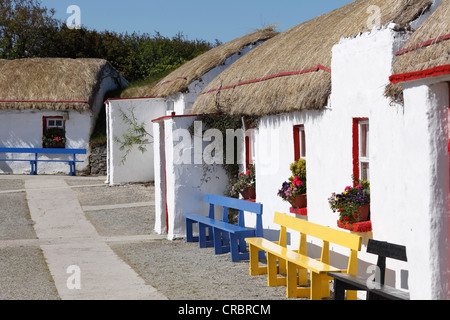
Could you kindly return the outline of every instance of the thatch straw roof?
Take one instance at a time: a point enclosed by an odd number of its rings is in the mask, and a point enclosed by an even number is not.
[[[187,62],[164,78],[160,81],[155,86],[151,87],[145,92],[145,96],[158,97],[163,98],[185,90],[191,83],[200,78],[209,71],[225,62],[231,56],[239,52],[245,47],[251,44],[266,40],[271,38],[278,34],[272,26],[256,31],[214,48],[199,56]]]
[[[74,59],[52,58],[31,58],[33,59],[0,60],[0,109],[37,109],[86,111],[91,109],[102,80],[107,77],[112,77],[120,81],[124,80],[112,66],[107,61],[100,59]]]
[[[397,53],[397,57],[394,62],[393,69],[393,77],[390,78],[395,82],[392,78],[402,78],[402,74],[413,73],[426,70],[442,66],[450,65],[450,0],[443,0],[436,10],[417,30],[406,43],[403,49]],[[389,84],[386,90],[386,95],[396,101],[401,102],[403,92],[399,83]]]
[[[380,22],[382,27],[392,22],[397,23],[399,28],[405,27],[431,6],[432,0],[357,0],[343,7],[292,28],[267,41],[237,61],[210,83],[199,97],[191,110],[192,113],[224,112],[234,114],[263,115],[282,113],[308,109],[322,109],[326,104],[331,91],[331,63],[332,47],[344,37],[351,37],[363,32],[370,31],[374,13],[371,6],[378,6],[381,16]]]

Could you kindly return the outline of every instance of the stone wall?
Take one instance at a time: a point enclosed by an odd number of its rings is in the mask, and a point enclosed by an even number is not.
[[[93,175],[107,175],[107,158],[106,145],[102,145],[104,146],[99,146],[91,148],[91,153],[89,158],[90,168],[90,174]]]

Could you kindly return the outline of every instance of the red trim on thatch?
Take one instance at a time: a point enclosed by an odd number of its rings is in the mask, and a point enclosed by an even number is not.
[[[202,114],[191,114],[187,115],[172,115],[160,117],[152,120],[152,122],[155,122],[167,119],[175,118],[190,117],[197,117],[201,115]]]
[[[115,101],[126,100],[130,100],[147,99],[156,99],[159,97],[155,97],[151,96],[152,97],[137,97],[121,98],[109,98],[105,101],[103,102],[106,103],[109,101]]]
[[[10,103],[11,102],[26,102],[45,103],[89,103],[89,101],[87,100],[0,100],[0,102]]]
[[[392,84],[395,84],[401,82],[414,80],[443,75],[450,74],[450,65],[442,65],[444,66],[440,66],[425,70],[421,71],[414,72],[394,75],[392,75],[389,79]]]
[[[317,67],[309,69],[302,70],[300,71],[286,72],[273,75],[257,79],[241,82],[237,84],[210,90],[205,92],[200,93],[205,94],[209,93],[228,89],[232,89],[236,87],[248,84],[256,83],[272,79],[281,77],[297,75],[314,72],[321,70],[331,73],[331,69],[325,67],[321,65],[318,65]]]
[[[437,38],[429,40],[425,42],[420,43],[401,50],[396,53],[396,56],[398,56],[415,50],[432,45],[439,43],[443,41],[448,40],[450,39],[450,34],[446,34],[448,35],[441,36]]]

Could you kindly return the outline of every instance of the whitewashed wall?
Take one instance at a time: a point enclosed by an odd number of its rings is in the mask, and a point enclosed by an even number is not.
[[[149,182],[154,181],[154,165],[153,161],[154,157],[154,142],[152,137],[148,137],[148,143],[142,146],[147,150],[143,154],[138,148],[138,146],[134,146],[122,164],[122,160],[127,150],[120,150],[121,145],[114,139],[117,138],[123,141],[123,136],[130,129],[131,125],[125,122],[123,115],[131,119],[133,113],[137,124],[145,123],[145,130],[152,135],[153,131],[152,120],[165,115],[166,105],[164,99],[158,99],[144,98],[142,99],[111,99],[106,102],[107,130],[108,147],[107,148],[107,182],[111,185],[140,182]]]
[[[359,273],[367,276],[366,271],[369,264],[376,264],[376,257],[365,252],[368,239],[387,241],[407,246],[410,262],[388,261],[387,283],[405,289],[408,285],[413,299],[434,299],[443,297],[446,267],[444,247],[446,242],[446,223],[448,183],[447,123],[446,110],[448,103],[448,87],[441,85],[430,87],[423,86],[405,91],[405,106],[393,105],[382,95],[389,80],[394,54],[405,41],[388,28],[341,41],[333,48],[332,71],[332,92],[328,106],[322,111],[310,111],[262,118],[258,129],[256,170],[257,174],[257,201],[264,203],[264,220],[265,236],[273,238],[279,233],[272,231],[279,229],[272,223],[274,211],[288,213],[290,205],[276,196],[281,184],[290,176],[289,165],[294,161],[293,126],[303,124],[306,132],[308,196],[308,221],[335,228],[339,216],[329,209],[328,199],[333,192],[341,192],[347,186],[352,184],[352,118],[368,117],[370,125],[371,217],[373,232],[359,233],[363,238],[363,248],[360,254]],[[333,252],[339,264],[346,260],[338,257],[348,255],[347,249],[332,247]],[[295,248],[298,244],[298,239],[291,239],[291,246]],[[322,244],[311,239],[311,247]],[[260,169],[269,166],[265,171]]]
[[[196,155],[202,155],[205,149],[211,142],[199,135],[191,138],[188,129],[195,120],[196,116],[183,116],[168,117],[154,122],[154,130],[155,146],[162,146],[155,149],[155,164],[160,164],[155,167],[156,176],[155,183],[155,202],[156,206],[155,225],[155,231],[160,234],[167,234],[170,240],[185,237],[185,220],[181,215],[195,213],[208,215],[208,205],[203,202],[205,194],[223,195],[227,186],[227,176],[221,165],[207,165],[203,163],[204,157],[200,158],[200,162],[196,161]],[[185,157],[182,162],[180,157]]]
[[[42,148],[43,124],[43,116],[63,116],[63,112],[48,111],[44,110],[40,111],[26,110],[2,110],[0,118],[0,146],[12,148]],[[93,115],[89,112],[85,112],[69,111],[69,118],[66,122],[66,148],[77,149],[88,149]],[[29,174],[31,166],[29,162],[2,162],[0,164],[0,173],[15,174]],[[38,165],[38,174],[52,174],[63,173],[68,174],[70,171],[68,163],[51,162],[53,163],[40,162]],[[86,169],[88,166],[88,155],[77,155],[77,159],[85,162],[76,164],[77,171]],[[0,158],[27,159],[33,156],[22,154],[0,154]],[[38,159],[69,159],[73,156],[63,155],[51,155],[47,156],[43,155]]]
[[[76,170],[81,171],[87,169],[89,165],[89,145],[90,137],[94,129],[98,115],[103,105],[104,97],[107,92],[116,89],[127,81],[115,73],[110,74],[111,70],[105,70],[104,76],[95,97],[92,102],[91,111],[85,112],[81,112],[70,110],[68,113],[69,118],[65,121],[66,139],[66,148],[75,149],[87,149],[87,155],[77,155],[77,159],[85,162],[76,164]],[[62,112],[46,110],[2,110],[0,117],[0,146],[15,148],[42,148],[43,124],[43,116],[63,116]],[[27,162],[0,162],[0,173],[23,174],[29,174],[31,165]],[[68,174],[70,171],[68,163],[50,163],[42,162],[38,164],[38,174],[50,174],[63,173]],[[72,159],[72,156],[64,155],[51,155],[47,156],[40,156],[40,159]],[[29,155],[15,154],[2,154],[2,158],[28,159]]]

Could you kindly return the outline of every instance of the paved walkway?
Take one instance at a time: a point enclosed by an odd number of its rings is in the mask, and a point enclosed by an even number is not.
[[[83,210],[95,210],[95,207],[82,207],[73,191],[61,177],[43,176],[32,179],[25,179],[25,190],[31,217],[35,224],[34,228],[39,240],[22,240],[29,243],[38,241],[43,253],[61,299],[66,300],[125,300],[159,300],[167,298],[145,282],[141,277],[115,254],[108,245],[107,241],[115,241],[149,239],[157,236],[139,236],[121,237],[117,239],[102,237],[98,234],[94,226],[86,219]],[[19,246],[20,241],[15,240]],[[137,206],[146,204],[135,204]]]

